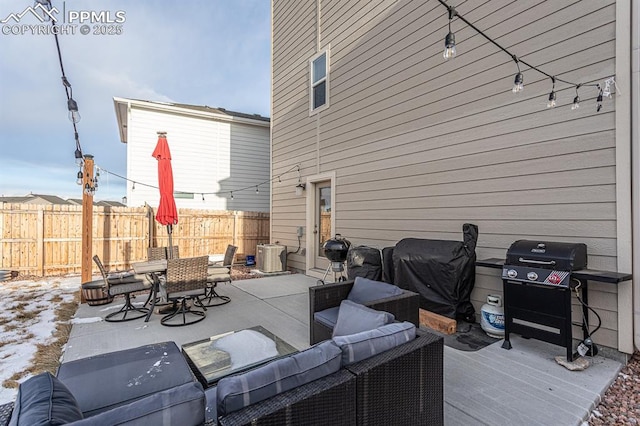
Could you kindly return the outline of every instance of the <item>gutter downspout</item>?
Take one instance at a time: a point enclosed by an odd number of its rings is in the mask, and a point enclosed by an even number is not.
[[[636,350],[640,350],[640,135],[638,117],[640,117],[640,20],[640,6],[638,1],[631,1],[631,12],[631,85],[631,157],[632,179],[632,250],[633,254],[632,267],[634,277],[633,284],[633,310],[634,332],[634,345]]]

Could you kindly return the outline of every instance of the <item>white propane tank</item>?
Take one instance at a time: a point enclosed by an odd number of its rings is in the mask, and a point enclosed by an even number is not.
[[[487,295],[487,303],[481,307],[481,327],[490,337],[499,338],[503,338],[505,330],[504,327],[505,322],[504,313],[504,309],[502,306],[502,300],[500,295]]]

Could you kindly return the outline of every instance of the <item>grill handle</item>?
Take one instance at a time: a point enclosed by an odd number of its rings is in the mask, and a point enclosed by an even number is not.
[[[535,260],[531,259],[527,259],[520,257],[519,260],[519,262],[526,263],[538,264],[543,265],[550,265],[552,266],[556,264],[555,260],[547,261]]]

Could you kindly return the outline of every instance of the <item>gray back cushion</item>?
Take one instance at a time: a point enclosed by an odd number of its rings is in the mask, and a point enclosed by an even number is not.
[[[347,297],[348,300],[362,304],[373,301],[390,297],[401,295],[404,292],[400,288],[394,285],[361,277],[356,277],[352,288]]]
[[[341,350],[332,341],[328,340],[303,351],[271,362],[265,365],[241,374],[224,378],[219,381],[217,387],[217,414],[221,416],[238,410],[247,406],[269,398],[278,394],[338,371],[341,366]]]
[[[343,300],[340,305],[337,321],[333,331],[333,337],[347,335],[373,329],[389,323],[393,322],[395,318],[393,314],[382,311],[375,310],[349,300]]]
[[[346,365],[363,360],[415,339],[416,333],[416,326],[409,322],[396,322],[379,327],[375,329],[349,335],[333,337],[333,341],[342,349],[342,364]]]
[[[58,379],[46,372],[32,377],[20,384],[9,426],[19,426],[23,425],[36,426],[58,425],[70,423],[84,418],[73,395]]]

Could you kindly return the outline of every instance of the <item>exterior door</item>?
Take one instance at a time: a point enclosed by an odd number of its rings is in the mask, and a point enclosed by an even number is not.
[[[314,263],[314,267],[320,269],[326,269],[330,263],[324,255],[322,247],[325,241],[332,237],[332,213],[332,188],[331,181],[324,181],[315,183],[314,206],[314,250],[315,256]]]

